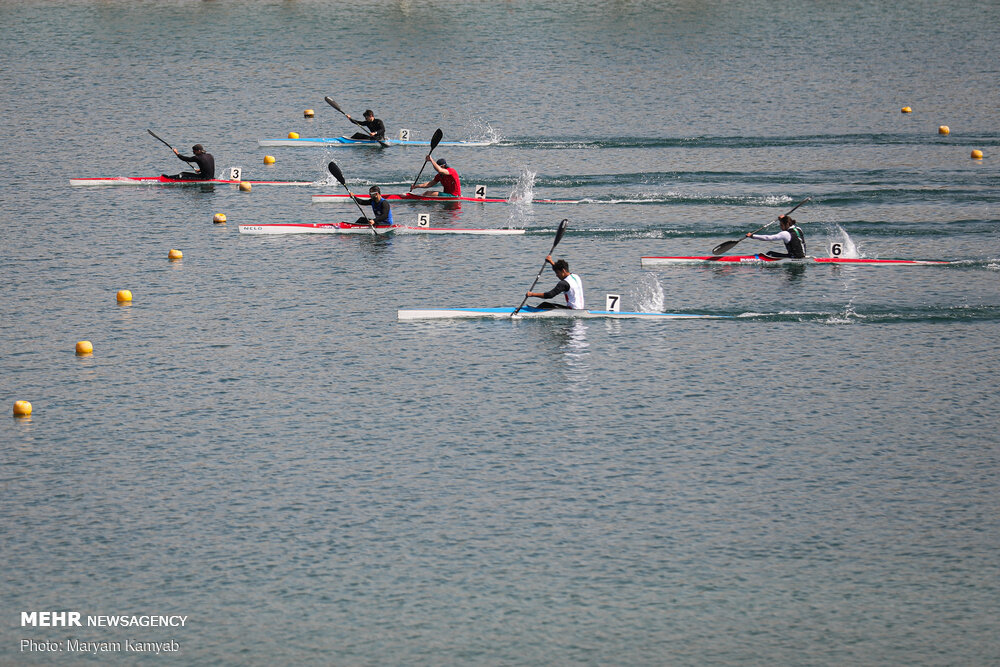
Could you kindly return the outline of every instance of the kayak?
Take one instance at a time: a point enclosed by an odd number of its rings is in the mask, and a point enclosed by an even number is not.
[[[309,138],[259,139],[258,144],[262,147],[315,146],[343,147],[356,146],[367,146],[380,147],[386,144],[393,146],[429,146],[431,142],[427,141],[393,139],[387,138],[381,141],[357,139],[345,136],[340,137],[320,138]],[[471,147],[480,147],[492,145],[497,142],[485,141],[441,141],[438,146]]]
[[[503,203],[511,203],[508,199],[500,198],[440,196],[429,196],[412,193],[402,193],[398,194],[383,194],[383,199],[395,201],[425,202],[442,203],[461,201],[462,202]],[[312,196],[312,203],[329,203],[350,199],[350,194],[318,194]],[[565,204],[575,204],[582,202],[579,200],[533,199],[528,203]],[[367,200],[366,196],[358,195],[358,199]]]
[[[769,257],[763,254],[750,255],[692,256],[667,256],[657,257],[649,256],[641,257],[641,267],[645,268],[684,264],[709,264],[713,263],[736,264],[754,264],[758,265],[769,264],[824,264],[882,266],[919,265],[944,265],[954,263],[946,260],[875,259],[862,258],[828,257],[815,257],[809,256],[800,259],[780,258]]]
[[[311,181],[256,180],[206,179],[175,179],[160,175],[153,177],[123,177],[101,178],[82,178],[70,179],[70,186],[111,186],[134,185],[191,185],[238,184],[245,182],[255,185],[290,185],[303,186],[316,184]]]
[[[527,306],[520,309],[516,317],[566,319],[594,318],[671,320],[682,319],[712,319],[725,318],[729,316],[676,313],[662,313],[572,309],[543,309]],[[494,308],[459,308],[398,310],[397,320],[454,319],[472,319],[477,318],[510,319],[516,308],[510,307],[498,307]]]
[[[298,234],[372,234],[372,227],[366,224],[339,222],[335,223],[287,223],[243,224],[239,225],[239,233],[255,235]],[[376,225],[375,230],[380,233],[458,234],[471,235],[523,235],[526,230],[505,228],[485,229],[438,228],[426,226]]]

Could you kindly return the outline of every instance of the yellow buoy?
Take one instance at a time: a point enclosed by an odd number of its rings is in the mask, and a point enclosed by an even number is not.
[[[908,106],[904,106],[901,110],[901,113],[905,113],[904,114],[912,112],[912,108]]]
[[[288,138],[291,139],[297,139],[299,138],[299,134],[295,132],[289,132],[288,134]]]
[[[941,125],[938,129],[938,133],[942,135],[947,135],[951,132],[949,127],[945,125]]]
[[[170,249],[168,253],[168,258],[171,260],[177,260],[182,259],[183,255],[182,251],[175,249]]]
[[[265,155],[263,159],[263,163],[267,165],[271,165],[275,163],[275,159],[274,157],[269,155]]]
[[[974,149],[971,153],[971,158],[974,159],[982,159],[983,155],[982,151],[978,149]]]
[[[127,289],[117,291],[116,299],[119,303],[126,302],[131,302],[133,297],[131,291]]]
[[[86,340],[83,340],[76,343],[76,355],[85,355],[92,354],[93,350],[93,346],[91,342]]]
[[[247,181],[241,181],[239,185],[239,190],[245,192],[250,192],[252,188],[251,183]]]
[[[304,112],[304,117],[306,118],[310,118],[314,117],[314,110],[312,109],[305,109]]]
[[[213,217],[213,223],[225,223],[227,220],[226,215],[222,213],[216,213]]]
[[[32,411],[32,406],[30,402],[23,400],[16,400],[13,405],[13,415],[17,417],[23,417],[30,416]]]

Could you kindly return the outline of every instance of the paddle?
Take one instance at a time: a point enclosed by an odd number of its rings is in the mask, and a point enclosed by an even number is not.
[[[560,241],[565,231],[568,224],[568,219],[563,219],[560,223],[558,228],[551,248],[546,257],[550,256]],[[548,262],[543,260],[542,266],[530,288],[526,292],[531,292],[537,283]],[[529,297],[525,296],[521,303],[511,316],[513,318],[524,306]]]
[[[735,246],[741,241],[748,237],[744,236],[738,239],[724,242],[715,247],[712,251],[713,255],[721,255]],[[811,196],[803,200],[784,215],[788,216],[803,204],[811,200]],[[765,225],[751,232],[751,234],[755,234],[760,231],[771,225],[775,221],[771,221]]]
[[[328,168],[331,174],[343,185],[365,219],[369,221],[368,223],[372,231],[375,236],[380,236],[374,225],[368,217],[355,196],[347,186],[342,172],[335,162],[331,161],[328,165]]]
[[[151,130],[147,128],[147,132],[152,136],[163,143],[169,148],[173,151],[175,150],[172,146],[156,134]],[[196,164],[188,160],[184,160],[189,164],[193,165]]]
[[[430,149],[428,152],[429,156],[440,142],[443,136],[442,129],[438,128],[433,135],[430,144]],[[412,191],[418,181],[427,162],[426,159],[420,169],[410,189]]]
[[[353,124],[363,127],[367,130],[368,128],[361,122],[349,117],[336,102],[331,97],[327,96],[324,98],[327,103],[350,120]],[[382,147],[387,147],[390,145],[385,140],[376,139]]]

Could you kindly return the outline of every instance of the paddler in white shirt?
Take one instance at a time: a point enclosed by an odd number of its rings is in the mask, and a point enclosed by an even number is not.
[[[562,304],[548,301],[536,304],[535,308],[546,309],[558,308],[567,309],[585,309],[582,281],[576,274],[570,273],[567,261],[563,259],[554,262],[549,254],[545,261],[550,264],[559,280],[555,287],[547,292],[527,292],[526,297],[550,299],[560,294],[565,294],[566,303]]]

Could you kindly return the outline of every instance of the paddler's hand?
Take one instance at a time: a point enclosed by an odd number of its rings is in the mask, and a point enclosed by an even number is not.
[[[179,151],[175,148],[172,149],[175,154],[175,155],[179,155]]]
[[[746,234],[746,238],[752,238],[753,236],[753,232],[749,232]]]

